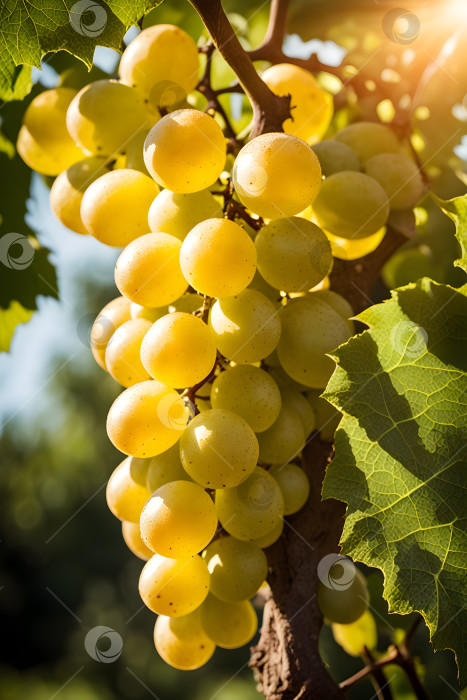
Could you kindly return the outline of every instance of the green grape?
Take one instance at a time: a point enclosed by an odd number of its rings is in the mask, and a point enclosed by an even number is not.
[[[296,391],[300,392],[307,391],[308,387],[304,385],[297,382],[288,375],[281,366],[273,366],[268,369],[268,373],[274,380],[278,386],[281,391],[290,389]],[[278,354],[276,348],[275,352],[277,356],[277,361],[280,362]]]
[[[107,171],[106,160],[100,157],[93,156],[79,161],[60,173],[53,183],[50,193],[50,205],[53,213],[61,223],[74,232],[82,234],[89,234],[81,218],[80,209],[83,196],[88,186]]]
[[[280,307],[281,303],[281,297],[279,291],[267,283],[260,273],[258,269],[257,269],[254,276],[252,281],[250,283],[248,288],[255,290],[263,294],[267,298],[274,304],[276,308]]]
[[[315,393],[309,392],[307,395],[315,413],[316,423],[316,429],[319,430],[321,439],[328,442],[333,442],[335,431],[343,414],[325,399],[319,396],[322,390],[317,390]]]
[[[371,157],[380,153],[398,153],[400,150],[400,145],[398,140],[394,133],[388,127],[378,123],[368,122],[358,122],[345,127],[336,134],[334,138],[352,148],[357,154],[362,164]]]
[[[195,293],[186,293],[170,304],[168,308],[169,313],[179,312],[190,313],[190,314],[200,309],[203,304],[203,300],[201,296]]]
[[[321,581],[319,585],[317,598],[319,607],[324,617],[331,622],[342,624],[350,624],[360,618],[368,607],[369,595],[365,578],[358,569],[353,570],[355,575],[351,583],[343,580],[341,586],[339,580],[344,570],[344,575],[347,573],[338,559],[330,568],[326,584]]]
[[[126,155],[125,164],[125,168],[139,171],[148,176],[149,174],[144,162],[144,144],[149,130],[142,130],[137,133],[135,137],[131,139],[126,148],[125,155]],[[168,230],[164,232],[170,233]]]
[[[107,420],[107,430],[109,438],[116,448],[122,452],[137,457],[151,457],[162,453],[178,441],[188,421],[188,408],[178,393],[172,389],[154,380],[149,380],[138,383],[127,389],[117,397],[110,409]]]
[[[312,388],[318,388],[325,387],[335,367],[334,361],[326,355],[350,338],[350,332],[347,323],[329,304],[310,296],[295,299],[288,303],[281,312],[282,330],[281,338],[278,345],[278,354],[283,368],[294,380]]]
[[[147,233],[147,213],[151,203],[159,191],[157,184],[150,178],[139,171],[126,169],[119,169],[104,174],[92,183],[86,190],[82,198],[80,213],[85,229],[98,240],[108,245],[119,247],[123,247],[135,239]]]
[[[311,293],[314,298],[323,301],[333,308],[346,322],[352,335],[354,334],[355,330],[353,321],[349,319],[354,315],[352,307],[348,301],[341,295],[330,289],[318,290]]]
[[[179,480],[165,484],[157,489],[148,500],[142,511],[140,520],[141,536],[146,545],[155,552],[163,556],[176,559],[183,559],[198,553],[209,544],[217,528],[217,516],[213,501],[203,488],[191,481]]]
[[[255,245],[243,228],[234,222],[227,219],[215,218],[200,222],[190,231],[183,241],[180,253],[180,260],[181,268],[185,278],[193,288],[202,294],[214,297],[224,297],[237,295],[243,291],[253,279],[255,273],[257,255]]]
[[[205,487],[219,489],[236,486],[245,480],[252,472],[256,465],[258,457],[258,442],[252,429],[242,417],[228,410],[222,409],[213,409],[200,413],[192,419],[182,436],[180,450],[182,465],[193,480]]]
[[[268,464],[281,464],[286,463],[291,460],[303,449],[306,439],[305,432],[299,415],[294,406],[287,402],[283,402],[280,411],[279,416],[269,429],[257,435],[259,446],[259,456],[262,461]]]
[[[284,520],[282,517],[280,520],[271,530],[261,537],[257,538],[251,540],[253,544],[263,549],[268,547],[275,543],[281,536],[284,528]]]
[[[276,526],[283,516],[284,503],[282,493],[277,483],[264,468],[256,467],[251,475],[238,486],[231,488],[224,488],[216,491],[215,501],[218,518],[226,531],[234,537],[240,540],[251,540],[265,535]]]
[[[167,558],[155,553],[142,569],[139,581],[139,593],[145,605],[155,613],[172,617],[180,617],[190,613],[200,606],[207,596],[209,589],[209,573],[205,562],[198,556],[179,560]]]
[[[191,193],[206,189],[215,183],[224,168],[226,156],[226,143],[221,127],[213,118],[203,112],[193,109],[181,109],[166,115],[151,129],[145,142],[144,153],[145,164],[150,174],[160,185],[177,193]]]
[[[321,166],[322,174],[327,177],[337,172],[344,171],[360,171],[360,161],[356,152],[349,146],[343,142],[335,140],[324,140],[314,145],[313,150],[319,160]]]
[[[258,627],[258,621],[256,613],[251,603],[246,600],[235,602],[225,602],[210,594],[204,602],[200,609],[201,623],[204,630],[208,637],[219,646],[226,649],[233,649],[241,647],[248,643],[254,636]]]
[[[211,401],[214,408],[228,409],[243,417],[255,432],[261,432],[270,427],[279,415],[281,404],[281,397],[280,392],[274,380],[264,370],[248,365],[237,365],[221,373],[214,381],[211,394]]]
[[[175,618],[162,615],[159,615],[156,621],[154,631],[154,641],[157,652],[165,662],[174,668],[187,671],[196,669],[207,663],[214,653],[216,645],[205,633],[201,623],[200,611],[197,609],[187,615]]]
[[[121,520],[133,523],[139,522],[140,516],[144,505],[151,495],[146,484],[146,473],[148,466],[148,460],[131,457],[126,457],[113,472],[107,484],[106,495],[107,504],[112,513]]]
[[[258,268],[261,274],[268,283],[277,289],[289,292],[298,292],[310,289],[323,280],[330,270],[332,263],[332,257],[331,246],[326,236],[319,227],[307,220],[299,217],[275,219],[265,226],[258,232],[255,241],[258,257]]]
[[[125,152],[128,145],[138,132],[148,130],[158,118],[157,114],[151,111],[139,93],[131,87],[114,80],[100,80],[91,83],[80,90],[70,103],[66,117],[66,124],[69,132],[74,141],[84,150],[91,154],[102,155],[112,155]]]
[[[266,578],[268,569],[267,558],[259,547],[250,542],[238,540],[230,536],[221,537],[210,544],[203,553],[203,558],[207,564],[210,575],[210,591],[220,600],[231,602],[246,600],[254,596]]]
[[[65,170],[78,161],[83,160],[83,152],[73,141],[68,132],[66,124],[66,113],[69,105],[76,94],[76,90],[65,87],[58,87],[49,90],[45,90],[34,98],[28,106],[23,118],[23,125],[20,129],[16,147],[21,158],[32,169],[42,174],[54,176]]]
[[[352,171],[342,171],[330,176],[324,180],[319,194],[314,203],[313,210],[321,227],[332,234],[342,238],[353,239],[365,238],[375,233],[385,224],[389,214],[389,200],[384,190],[378,182],[366,174]]]
[[[357,657],[361,655],[364,647],[370,650],[376,649],[377,643],[377,628],[375,620],[371,612],[367,609],[358,619],[349,624],[344,624],[332,623],[331,628],[335,640],[344,650],[347,654]]]
[[[415,163],[408,157],[400,153],[385,153],[374,156],[365,163],[365,172],[379,183],[386,193],[389,199],[391,209],[398,210],[413,208],[424,194],[425,188],[421,174]]]
[[[131,318],[136,320],[137,319],[144,319],[150,321],[153,323],[164,316],[168,313],[168,306],[160,307],[145,307],[135,303],[136,302],[131,302],[130,310]]]
[[[182,465],[180,457],[180,445],[177,443],[164,452],[150,459],[147,474],[147,486],[151,494],[164,485],[172,481],[185,480],[191,480]]]
[[[284,499],[284,515],[290,515],[299,511],[305,504],[308,498],[310,490],[310,484],[306,473],[298,465],[291,463],[283,465],[275,465],[270,468],[269,472],[275,479],[279,485]]]
[[[125,543],[132,553],[139,558],[147,562],[154,554],[146,545],[141,538],[139,522],[132,522],[124,521],[122,524],[122,533]]]
[[[308,437],[313,430],[315,425],[315,416],[313,408],[305,396],[300,392],[293,389],[282,389],[282,404],[291,407],[297,412],[303,427],[305,437]]]
[[[291,95],[292,116],[283,123],[284,132],[298,137],[310,144],[316,143],[327,131],[333,115],[333,100],[332,95],[323,89],[312,74],[308,71],[295,65],[287,63],[282,63],[271,66],[262,75],[262,79],[276,95]]]
[[[175,193],[165,189],[155,198],[149,210],[148,217],[149,229],[153,232],[162,232],[171,234],[183,241],[189,231],[202,221],[222,215],[222,208],[210,192],[205,190],[188,194]]]
[[[161,233],[151,233],[139,237],[130,243],[119,256],[115,268],[115,281],[118,288],[123,295],[132,301],[146,307],[161,307],[169,304],[177,299],[185,292],[187,285],[180,268],[179,257],[181,242],[172,235]]]
[[[200,318],[187,313],[179,312],[173,312],[156,321],[148,331],[141,345],[141,357],[142,363],[151,376],[168,386],[180,388],[193,386],[208,376],[214,366],[216,359],[216,346],[211,332],[207,324]]]
[[[246,289],[239,296],[220,299],[212,306],[209,318],[209,324],[213,332],[218,350],[227,358],[238,363],[251,363],[259,361],[271,353],[277,346],[281,332],[281,325],[278,313],[271,301],[258,291],[251,289]]]
[[[139,382],[150,379],[150,376],[142,364],[140,354],[142,340],[152,325],[150,321],[143,319],[132,319],[122,324],[111,337],[106,347],[105,360],[106,367],[111,376],[122,385],[127,388]]]
[[[309,146],[294,136],[282,133],[267,133],[256,137],[243,147],[236,158],[232,174],[235,190],[242,203],[253,212],[265,218],[289,217],[299,213],[312,203],[319,191],[321,184],[321,173],[319,161]]]
[[[108,342],[118,327],[130,319],[130,303],[125,297],[121,296],[108,303],[97,316],[92,327],[90,335],[90,345],[92,353],[96,361],[103,369],[107,369],[105,362],[105,355]]]
[[[158,24],[146,28],[131,42],[122,54],[119,69],[119,75],[122,82],[139,90],[149,99],[154,108],[164,108],[169,111],[186,98],[186,95],[196,87],[198,81],[199,63],[197,46],[191,36],[179,27],[168,24]]]

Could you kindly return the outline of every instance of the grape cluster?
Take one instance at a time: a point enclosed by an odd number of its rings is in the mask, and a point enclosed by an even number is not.
[[[234,157],[228,153],[222,128],[213,116],[193,107],[190,95],[198,82],[198,50],[192,39],[177,26],[159,25],[143,30],[122,55],[118,80],[97,80],[77,92],[65,85],[43,92],[28,105],[17,148],[24,161],[40,173],[56,176],[49,199],[55,216],[69,229],[122,249],[115,267],[115,283],[121,294],[102,309],[91,330],[91,348],[97,363],[125,388],[110,409],[106,426],[110,440],[126,457],[109,478],[106,498],[111,512],[122,521],[123,538],[131,551],[146,562],[138,586],[146,607],[158,614],[154,633],[155,645],[162,658],[178,669],[193,669],[208,661],[216,646],[234,648],[249,643],[257,629],[257,615],[250,601],[267,579],[267,558],[263,551],[281,537],[285,517],[301,510],[311,490],[306,473],[296,462],[313,430],[331,441],[340,416],[320,395],[335,368],[330,353],[354,333],[350,303],[328,287],[334,256],[356,258],[378,246],[390,211],[414,207],[424,190],[418,171],[391,130],[381,124],[359,123],[345,127],[331,139],[321,141],[332,119],[332,98],[307,71],[285,63],[270,67],[262,77],[276,94],[292,94],[293,118],[284,122],[284,133],[267,133],[250,140]],[[337,624],[351,623],[366,609],[365,587],[357,575],[355,587],[364,604],[355,605],[321,590],[319,598],[325,616]]]

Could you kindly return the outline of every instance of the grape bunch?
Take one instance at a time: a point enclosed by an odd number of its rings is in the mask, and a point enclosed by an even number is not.
[[[383,238],[389,211],[412,208],[424,192],[416,166],[389,127],[363,122],[349,125],[324,141],[334,112],[332,98],[307,71],[290,64],[274,65],[262,77],[276,94],[290,94],[294,117],[285,121],[283,132],[261,134],[231,153],[218,119],[198,108],[193,94],[199,75],[198,48],[189,35],[172,25],[157,25],[143,30],[122,54],[118,79],[97,80],[77,91],[66,85],[45,91],[30,102],[18,140],[18,152],[32,169],[55,178],[50,195],[51,209],[64,226],[122,250],[115,265],[115,284],[121,294],[102,309],[91,330],[91,348],[97,363],[125,388],[110,408],[106,426],[111,443],[126,456],[110,477],[106,491],[109,509],[122,523],[123,539],[134,554],[145,562],[138,585],[143,602],[158,616],[153,636],[161,658],[178,669],[195,669],[209,660],[216,646],[235,648],[248,643],[257,631],[257,615],[251,601],[267,579],[268,565],[264,551],[281,537],[285,517],[300,511],[309,497],[310,483],[298,460],[312,432],[331,442],[340,416],[321,395],[335,367],[330,353],[354,333],[351,304],[328,286],[334,257],[357,258],[373,250]],[[360,574],[347,594],[320,587],[319,602],[326,618],[337,625],[349,625],[366,612],[367,594]]]

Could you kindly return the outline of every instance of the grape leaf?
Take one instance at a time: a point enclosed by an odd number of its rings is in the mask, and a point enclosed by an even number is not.
[[[0,352],[7,351],[9,350],[14,331],[19,324],[29,321],[34,312],[32,310],[24,308],[18,301],[12,301],[8,309],[4,309],[0,308]]]
[[[91,0],[37,0],[33,3],[28,0],[8,0],[0,6],[0,98],[7,100],[20,98],[24,92],[27,75],[17,67],[25,65],[39,67],[45,53],[64,50],[78,57],[90,68],[92,63],[95,47],[99,45],[120,50],[126,29],[140,19],[144,13],[157,6],[163,0],[108,0],[107,2]]]
[[[363,311],[358,318],[370,328],[336,350],[334,356],[338,365],[323,396],[344,414],[336,435],[335,454],[324,481],[323,498],[335,498],[349,503],[341,543],[343,553],[383,571],[385,578],[384,596],[391,611],[403,614],[418,610],[426,620],[434,647],[452,649],[456,655],[461,678],[465,680],[467,640],[467,617],[465,609],[467,582],[465,553],[467,549],[466,451],[467,445],[467,298],[455,290],[426,278],[392,292],[392,299]]]
[[[445,214],[452,219],[456,227],[456,238],[458,239],[461,249],[461,258],[454,261],[454,265],[461,268],[467,273],[467,194],[448,200],[443,200],[433,195],[432,196],[435,201]]]

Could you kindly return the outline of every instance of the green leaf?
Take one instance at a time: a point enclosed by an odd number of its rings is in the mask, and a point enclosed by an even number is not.
[[[8,351],[9,350],[12,338],[17,326],[22,323],[29,321],[34,312],[32,310],[24,308],[19,302],[13,301],[10,305],[8,309],[0,309],[0,352]]]
[[[432,194],[434,200],[446,215],[454,221],[456,228],[456,238],[458,239],[461,249],[461,258],[454,261],[454,265],[461,268],[467,273],[467,194],[448,200],[443,200]]]
[[[150,9],[160,4],[161,0],[111,0],[107,2],[91,0],[38,0],[33,3],[28,0],[6,0],[0,8],[0,98],[5,100],[18,99],[21,92],[25,90],[26,73],[17,70],[20,65],[40,67],[41,60],[45,53],[64,50],[76,56],[91,69],[94,52],[97,45],[120,50],[123,37],[128,27],[135,23]]]
[[[353,338],[334,353],[338,365],[323,396],[345,414],[336,435],[335,453],[324,482],[323,497],[341,500],[349,503],[341,543],[343,553],[383,571],[385,578],[384,595],[391,611],[403,614],[418,611],[425,617],[435,649],[450,648],[456,653],[461,676],[465,674],[467,641],[466,590],[466,538],[467,356],[467,298],[450,287],[425,279],[392,292],[392,299],[366,310],[358,318],[371,328]]]

